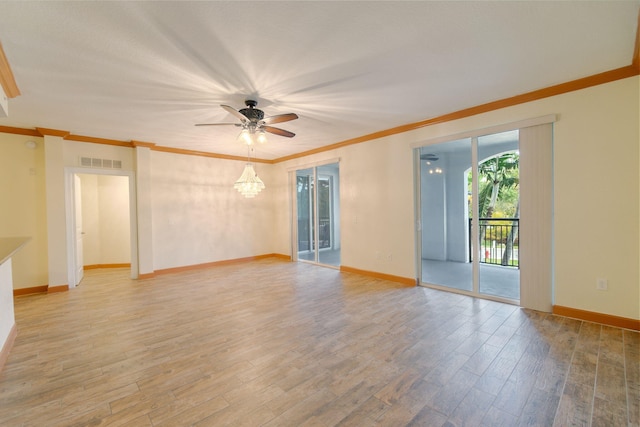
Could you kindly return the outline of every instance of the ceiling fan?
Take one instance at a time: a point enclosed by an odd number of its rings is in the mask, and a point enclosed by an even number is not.
[[[429,153],[425,154],[421,154],[420,157],[421,160],[426,160],[427,162],[436,161],[439,159],[438,155],[432,153]]]
[[[196,124],[196,126],[207,126],[232,125],[242,127],[242,131],[240,137],[245,140],[248,145],[251,145],[256,137],[259,142],[266,142],[265,132],[290,138],[296,135],[289,131],[271,126],[271,124],[280,123],[297,119],[299,117],[294,113],[289,113],[266,117],[262,110],[255,108],[257,105],[257,101],[249,99],[245,101],[246,108],[237,110],[227,105],[221,105],[222,108],[239,119],[241,123],[206,123]]]

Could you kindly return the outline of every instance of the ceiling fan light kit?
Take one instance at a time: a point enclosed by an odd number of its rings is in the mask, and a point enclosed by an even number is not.
[[[252,198],[265,188],[265,185],[257,175],[250,160],[250,155],[251,147],[257,143],[267,143],[266,132],[290,138],[296,135],[286,130],[274,127],[268,124],[280,123],[297,119],[299,117],[294,113],[290,113],[266,117],[263,111],[256,108],[257,104],[255,100],[247,99],[245,102],[246,108],[237,110],[227,105],[221,105],[222,108],[240,120],[240,123],[210,123],[196,124],[196,126],[207,126],[230,125],[243,127],[237,139],[247,145],[249,149],[248,161],[242,174],[238,180],[234,183],[234,188],[247,198]]]
[[[267,139],[265,131],[261,129],[257,131],[255,128],[247,127],[242,130],[239,135],[237,139],[238,141],[247,145],[255,145],[256,143],[263,144],[267,142]]]

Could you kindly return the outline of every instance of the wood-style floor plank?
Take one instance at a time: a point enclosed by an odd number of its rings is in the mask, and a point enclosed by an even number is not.
[[[497,426],[640,425],[640,342],[639,333],[531,311],[508,305],[425,288],[405,288],[394,283],[307,264],[267,259],[253,262],[171,274],[138,281],[130,280],[126,269],[90,270],[79,287],[64,293],[18,297],[15,302],[18,335],[0,379],[0,426],[309,426]]]

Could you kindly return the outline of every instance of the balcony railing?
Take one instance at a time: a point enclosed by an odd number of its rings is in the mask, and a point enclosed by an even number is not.
[[[328,218],[327,219],[319,218],[319,231],[318,235],[319,243],[319,248],[322,249],[331,247],[331,226],[330,222],[332,221]]]
[[[315,246],[313,243],[313,228],[309,229],[310,225],[309,218],[303,218],[298,220],[298,251],[310,250],[314,250]],[[331,219],[327,218],[327,219],[320,218],[318,222],[319,229],[318,231],[319,249],[329,248],[332,246],[331,237]]]
[[[492,264],[519,268],[519,259],[518,255],[519,243],[519,218],[480,218],[479,223],[480,256],[479,263]],[[469,219],[469,259],[473,259],[471,241],[472,219]]]

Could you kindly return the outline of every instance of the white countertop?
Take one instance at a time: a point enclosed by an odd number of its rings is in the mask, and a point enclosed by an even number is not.
[[[0,239],[0,264],[2,264],[6,261],[31,239],[30,237],[5,237]]]

